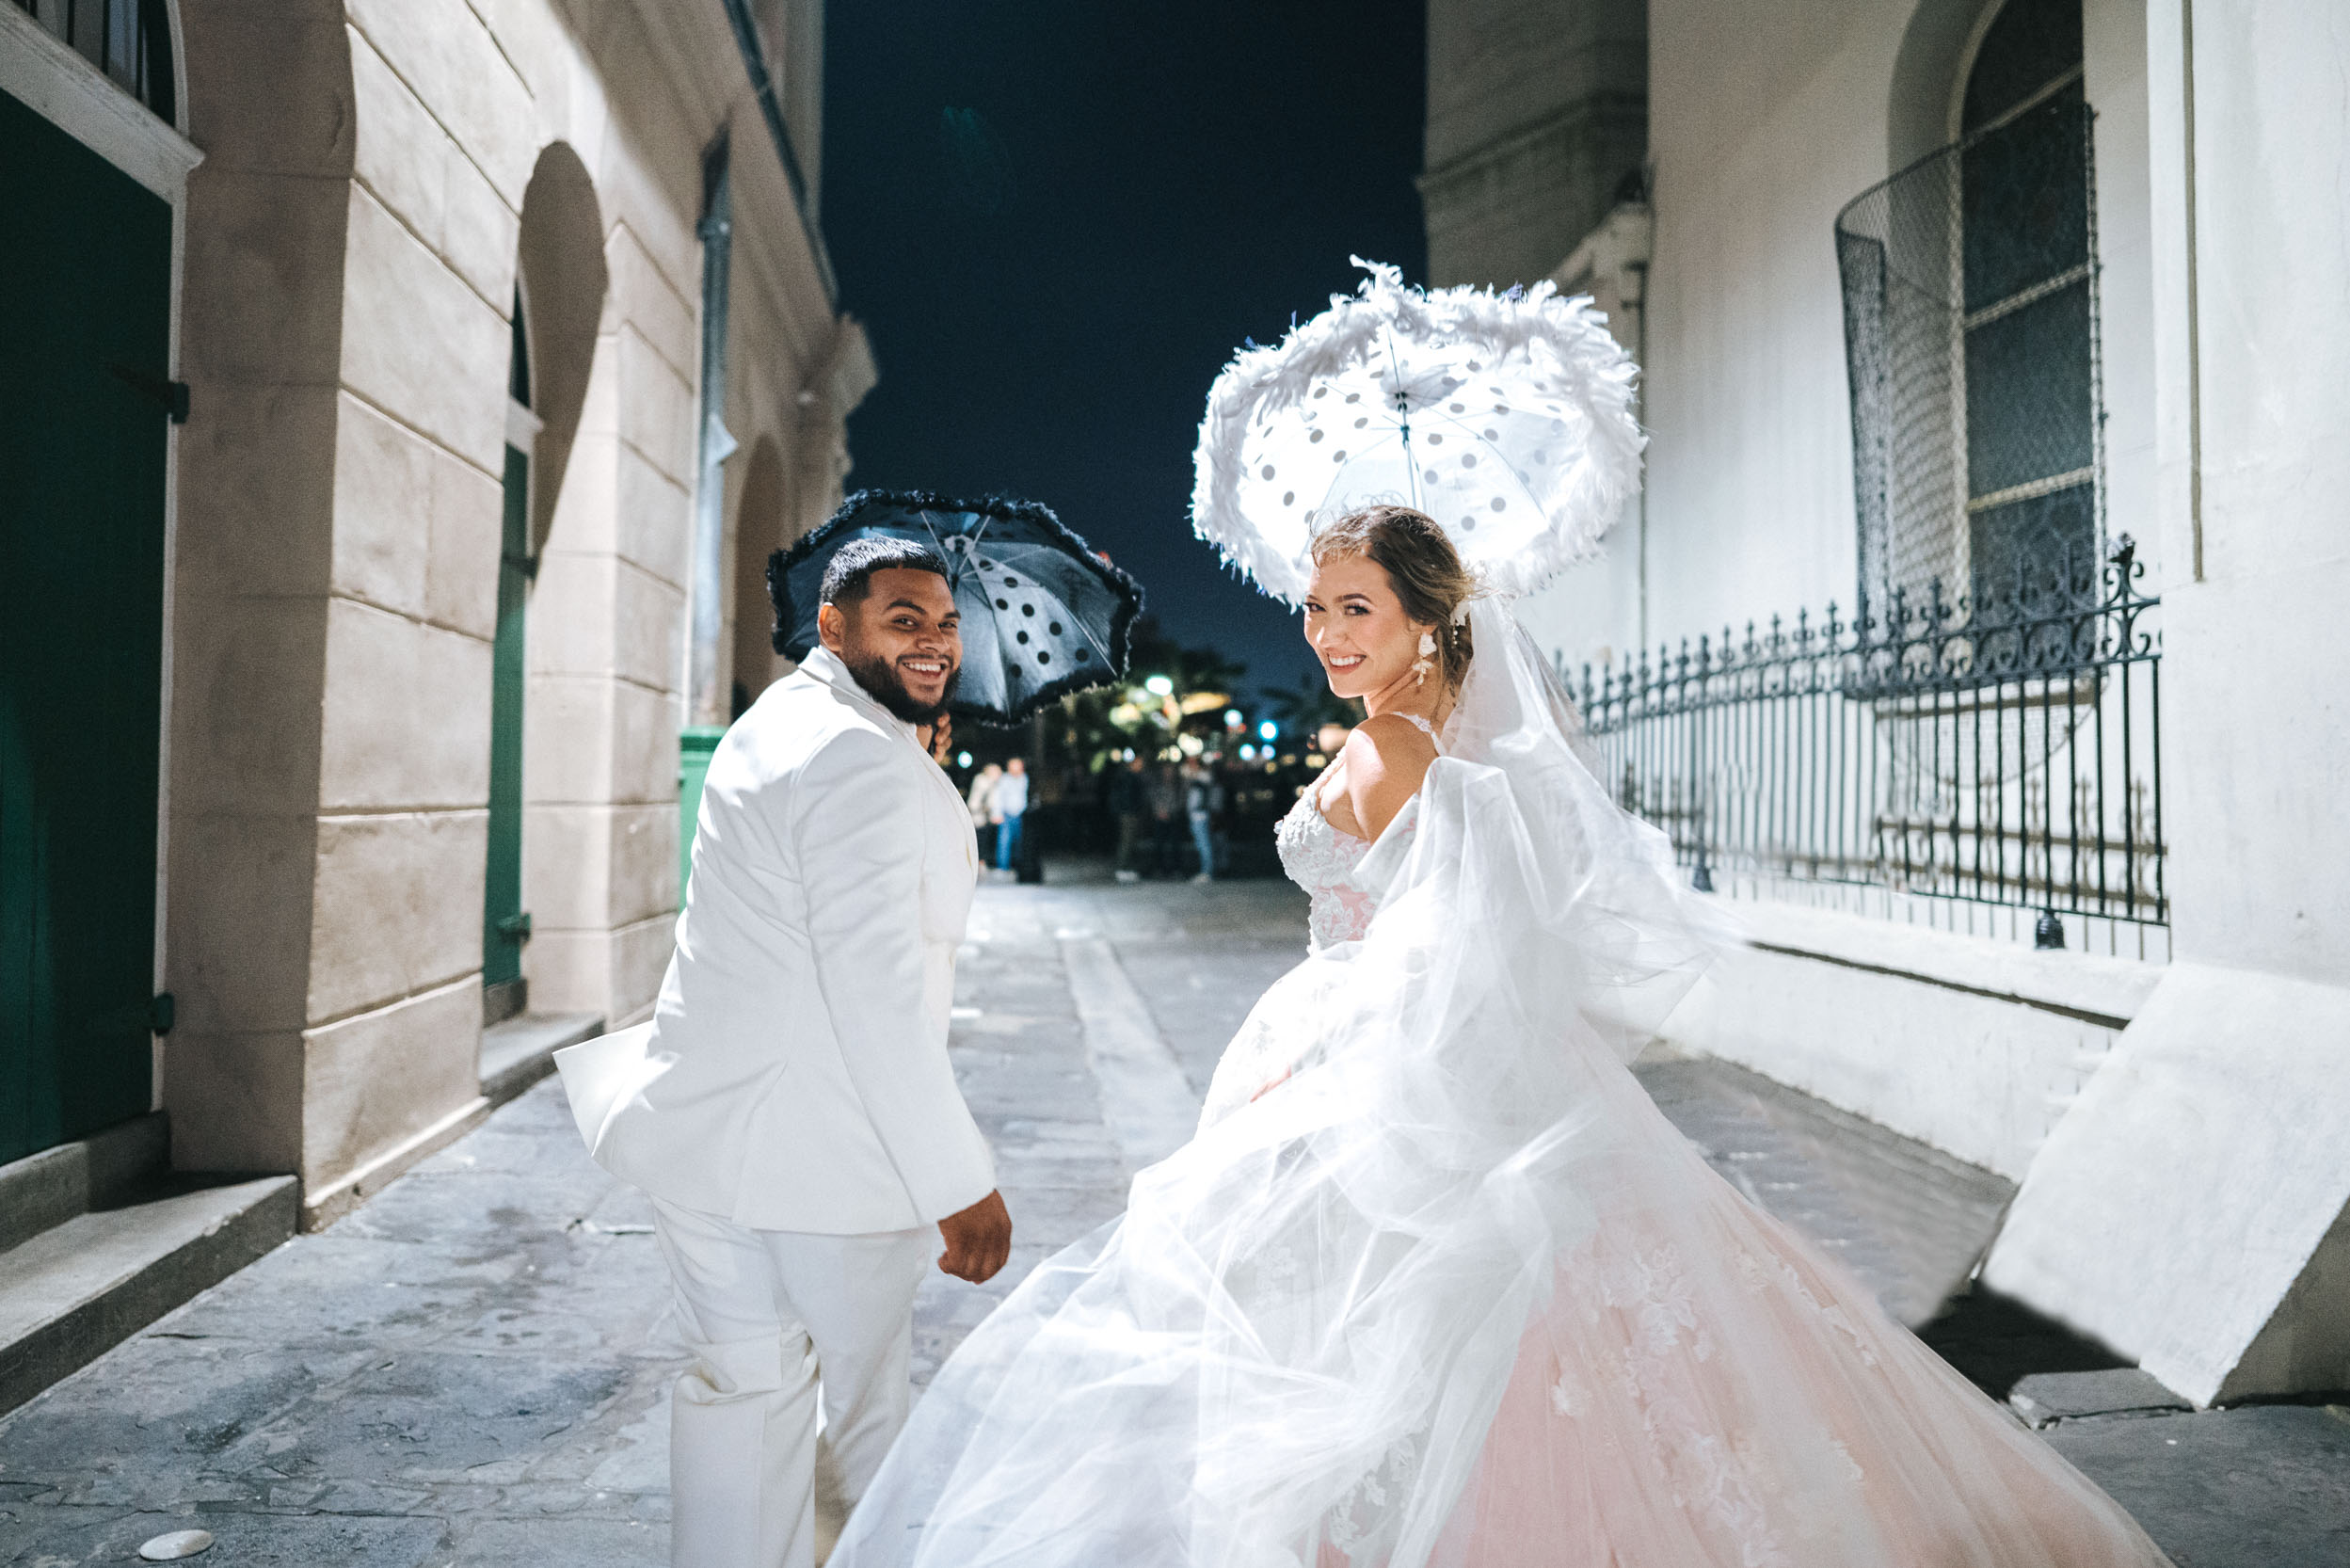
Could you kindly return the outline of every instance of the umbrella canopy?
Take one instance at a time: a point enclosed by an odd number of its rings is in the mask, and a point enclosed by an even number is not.
[[[1403,286],[1398,268],[1354,260],[1371,274],[1355,296],[1334,296],[1331,308],[1271,346],[1250,345],[1214,381],[1195,454],[1194,530],[1272,595],[1297,603],[1311,572],[1306,548],[1318,527],[1360,505],[1400,502],[1433,517],[1486,588],[1511,596],[1534,591],[1570,564],[1591,557],[1638,485],[1642,438],[1632,411],[1635,368],[1584,298],[1560,299],[1549,281],[1504,293],[1464,288],[1430,292]]]
[[[775,647],[787,657],[803,660],[818,641],[817,620],[823,574],[838,549],[855,538],[887,535],[930,545],[946,563],[961,619],[964,659],[951,711],[998,726],[1019,722],[1066,694],[1112,681],[1127,673],[1129,630],[1142,606],[1142,589],[1039,504],[1011,500],[957,501],[924,492],[863,491],[850,496],[829,520],[769,560],[768,583],[777,615]]]

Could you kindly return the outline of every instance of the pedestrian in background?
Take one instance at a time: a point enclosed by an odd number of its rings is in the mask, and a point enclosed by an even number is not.
[[[1107,787],[1105,803],[1116,824],[1115,879],[1122,884],[1138,882],[1140,874],[1134,864],[1147,818],[1146,760],[1139,756],[1131,758],[1112,772]]]
[[[1213,824],[1215,814],[1222,808],[1223,792],[1221,782],[1204,762],[1194,759],[1184,763],[1182,771],[1184,806],[1200,868],[1192,879],[1196,884],[1213,881],[1215,865]]]
[[[998,763],[990,762],[981,768],[972,779],[967,797],[981,864],[992,862],[998,823],[993,813],[994,797],[1004,771]]]
[[[1150,817],[1154,872],[1180,873],[1182,830],[1179,822],[1183,807],[1183,786],[1174,765],[1161,761],[1149,768],[1146,776],[1146,796]]]
[[[1015,756],[1007,763],[992,792],[989,816],[997,824],[996,863],[999,872],[1014,871],[1021,852],[1024,817],[1028,803],[1030,782],[1023,759]]]
[[[1227,876],[1234,874],[1234,847],[1236,837],[1246,831],[1246,801],[1251,783],[1251,769],[1227,753],[1214,769],[1218,790],[1215,840],[1221,871]]]

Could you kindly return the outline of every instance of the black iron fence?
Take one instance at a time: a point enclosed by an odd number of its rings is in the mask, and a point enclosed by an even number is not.
[[[2159,745],[2160,638],[2133,543],[2124,536],[2102,559],[2040,561],[1949,602],[1935,584],[1919,604],[1899,594],[1852,618],[1780,620],[1582,675],[1580,699],[1602,775],[1623,806],[1665,829],[1698,888],[1712,890],[1719,878],[1881,888],[1896,894],[2036,911],[2039,944],[2062,946],[2066,915],[2150,928],[2167,926]]]

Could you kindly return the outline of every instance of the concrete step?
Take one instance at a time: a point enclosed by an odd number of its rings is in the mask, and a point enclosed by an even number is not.
[[[0,1414],[13,1408],[293,1236],[298,1213],[298,1182],[289,1175],[245,1179],[161,1178],[121,1206],[71,1216],[0,1255]]]
[[[479,1062],[481,1092],[493,1107],[509,1101],[553,1070],[552,1053],[603,1032],[603,1016],[590,1013],[568,1014],[522,1014],[484,1029],[481,1041]]]
[[[132,1118],[79,1140],[44,1150],[0,1166],[0,1254],[38,1234],[92,1208],[111,1208],[168,1164],[168,1119],[159,1112]]]

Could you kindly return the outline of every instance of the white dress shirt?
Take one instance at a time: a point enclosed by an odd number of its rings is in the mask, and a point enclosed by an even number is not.
[[[956,1086],[946,1050],[955,952],[963,937],[978,864],[967,808],[908,726],[865,694],[841,661],[820,647],[795,674],[771,686],[720,741],[705,779],[687,903],[652,1023],[565,1052],[564,1074],[583,1132],[601,1164],[655,1197],[754,1228],[851,1235],[908,1229],[967,1208],[996,1187],[992,1157]]]

